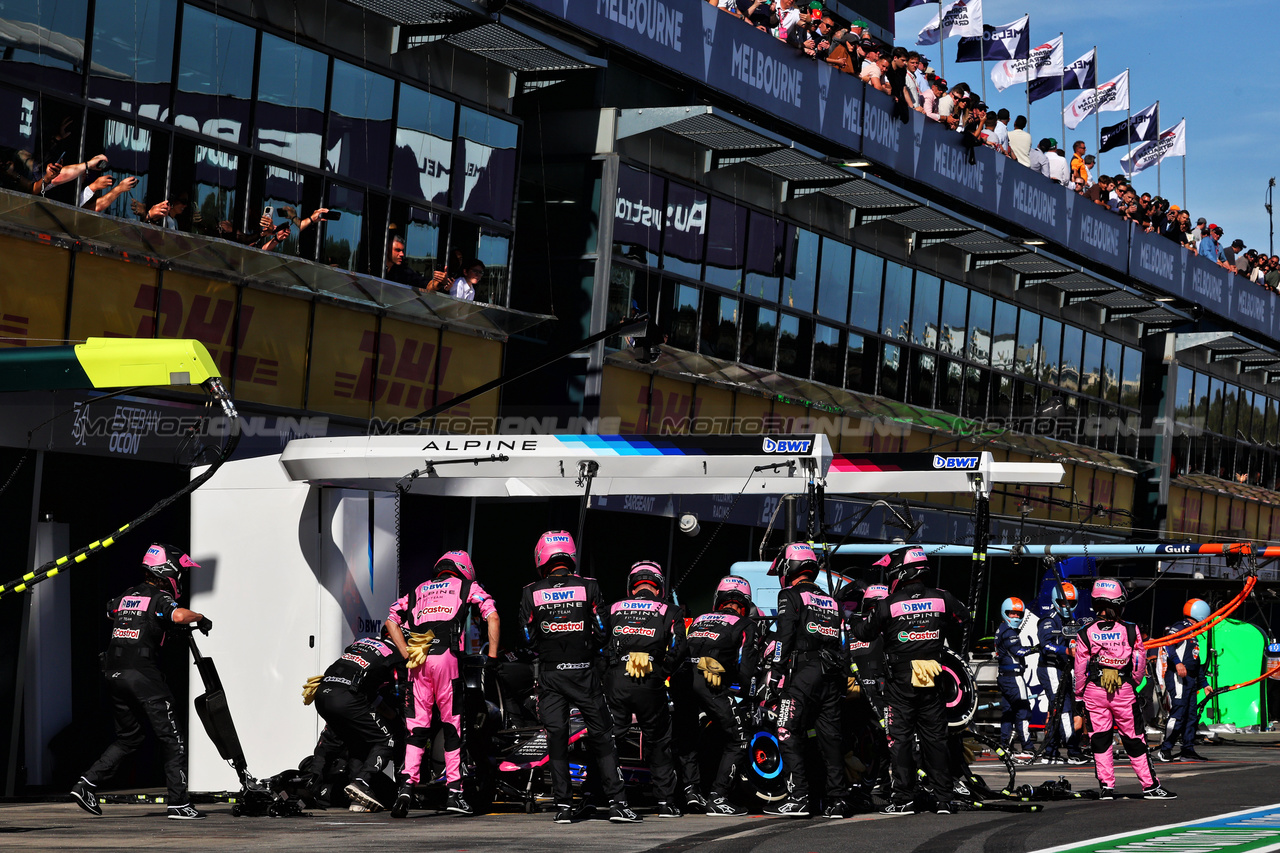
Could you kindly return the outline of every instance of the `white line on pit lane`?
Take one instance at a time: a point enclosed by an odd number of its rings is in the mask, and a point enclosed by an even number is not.
[[[1055,853],[1090,846],[1096,848],[1109,842],[1141,835],[1149,835],[1167,830],[1193,826],[1268,810],[1280,810],[1280,802],[1236,811],[1203,817],[1193,820],[1127,831],[1111,835],[1077,841],[1049,848],[1043,848],[1029,853]],[[1273,849],[1280,849],[1280,845],[1274,845],[1261,850],[1256,850],[1251,853],[1264,853]]]

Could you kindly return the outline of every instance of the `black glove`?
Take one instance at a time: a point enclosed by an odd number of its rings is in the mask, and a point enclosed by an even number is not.
[[[212,628],[213,624],[211,619],[202,616],[195,624],[195,628],[207,636]]]
[[[493,670],[497,668],[500,661],[496,658],[486,655],[482,655],[483,668],[486,670]]]

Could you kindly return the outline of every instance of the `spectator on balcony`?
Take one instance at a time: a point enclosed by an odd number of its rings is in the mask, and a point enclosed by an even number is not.
[[[765,31],[772,31],[779,26],[780,20],[773,7],[767,0],[744,0],[745,10],[743,17],[754,26]]]
[[[968,162],[972,164],[976,163],[975,150],[985,144],[985,136],[984,132],[987,114],[987,106],[974,98],[966,113],[967,119],[962,133],[961,142],[964,148],[968,149]]]
[[[1085,179],[1085,184],[1087,187],[1088,179],[1087,167],[1084,162],[1084,157],[1086,153],[1086,143],[1078,139],[1073,145],[1073,154],[1070,161],[1070,178],[1072,185],[1076,184],[1079,177],[1083,172]]]
[[[469,259],[465,265],[461,276],[457,278],[449,289],[449,295],[457,299],[465,301],[476,301],[476,287],[483,278],[486,270],[485,265],[477,259]]]
[[[920,85],[918,74],[920,63],[920,57],[917,52],[911,51],[907,53],[905,82],[907,91],[911,97],[910,107],[917,111],[921,110],[923,99],[923,91],[928,87]]]
[[[1274,291],[1280,292],[1280,256],[1272,255],[1268,262],[1268,266],[1265,278],[1265,286]]]
[[[1063,150],[1057,147],[1056,139],[1050,139],[1053,148],[1046,153],[1050,168],[1050,178],[1063,186],[1071,187],[1070,167]]]
[[[1222,252],[1222,257],[1226,267],[1230,269],[1234,272],[1239,272],[1240,262],[1239,255],[1245,247],[1243,240],[1237,238],[1226,248]]]
[[[917,52],[912,51],[909,55],[909,62],[914,61],[912,72],[915,78],[917,91],[923,96],[929,87],[929,72],[928,63],[926,58]]]
[[[1032,147],[1031,135],[1026,131],[1027,117],[1019,114],[1014,121],[1014,129],[1008,132],[1009,146],[1013,157],[1023,166],[1030,167],[1032,162],[1030,158]]]
[[[120,196],[130,191],[138,185],[138,178],[131,176],[125,178],[117,184],[111,175],[103,173],[88,172],[92,179],[82,190],[80,207],[100,213],[107,211],[116,200]]]
[[[1186,249],[1191,247],[1191,230],[1189,212],[1180,210],[1172,211],[1162,235]]]
[[[967,96],[967,86],[961,83],[940,95],[937,108],[939,120],[953,130],[959,127],[959,119],[957,114],[958,102],[962,94]],[[938,78],[945,90],[946,84],[945,80]]]
[[[1198,254],[1203,257],[1221,266],[1225,263],[1223,251],[1218,238],[1223,234],[1223,230],[1215,224],[1210,224],[1205,235],[1201,240],[1198,247]]]
[[[1000,149],[1007,156],[1012,156],[1010,153],[1008,123],[1010,119],[1010,113],[1008,109],[1001,108],[996,115],[997,121],[994,129]]]
[[[393,282],[410,286],[423,290],[434,289],[427,278],[412,268],[406,261],[407,242],[404,236],[396,232],[389,239],[387,255],[383,278]]]
[[[884,72],[884,78],[887,82],[889,87],[889,93],[894,99],[893,116],[905,124],[909,119],[910,113],[915,107],[915,102],[909,89],[907,81],[910,75],[907,65],[908,61],[908,53],[905,48],[897,47],[893,51],[891,60]]]
[[[1042,138],[1034,149],[1029,152],[1029,168],[1047,178],[1051,178],[1050,171],[1049,162],[1047,158],[1047,152],[1051,150],[1052,146],[1048,138]]]
[[[1196,224],[1191,233],[1194,245],[1198,247],[1200,242],[1207,233],[1207,220],[1203,217],[1196,219]]]
[[[796,6],[796,0],[775,0],[778,11],[779,23],[776,30],[778,37],[785,41],[790,41],[794,31],[800,23],[801,17],[801,12]]]
[[[945,79],[930,74],[927,87],[922,94],[922,102],[919,110],[927,117],[935,121],[942,121],[941,107],[942,99],[946,96],[947,84]]]
[[[1106,197],[1110,190],[1111,180],[1110,176],[1101,175],[1096,182],[1086,188],[1084,195],[1091,203],[1106,207]]]

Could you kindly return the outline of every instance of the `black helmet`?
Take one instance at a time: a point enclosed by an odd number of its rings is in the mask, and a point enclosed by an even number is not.
[[[900,583],[907,583],[919,579],[929,568],[928,559],[923,549],[918,546],[902,546],[890,552],[874,563],[875,566],[887,568],[888,574],[893,577],[893,585]]]
[[[856,612],[861,608],[868,585],[863,580],[848,580],[836,591],[834,598],[846,614]]]
[[[627,589],[628,595],[634,596],[636,592],[636,587],[642,584],[650,584],[655,586],[655,596],[662,599],[665,589],[665,582],[661,567],[654,561],[639,561],[632,566],[628,576]]]
[[[813,549],[808,543],[796,542],[786,545],[769,569],[769,575],[777,575],[781,577],[783,587],[790,587],[800,576],[808,574],[810,581],[817,576],[819,569],[817,557]]]
[[[741,606],[744,614],[750,613],[753,605],[751,586],[747,580],[738,576],[730,575],[723,578],[718,584],[713,599],[713,610],[720,610],[725,604],[736,603]]]
[[[166,581],[175,598],[180,597],[182,590],[182,583],[185,577],[186,569],[200,567],[180,548],[162,543],[151,544],[147,550],[142,561],[143,566],[157,584],[163,586]]]

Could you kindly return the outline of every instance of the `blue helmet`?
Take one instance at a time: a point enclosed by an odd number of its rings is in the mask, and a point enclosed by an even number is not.
[[[1210,607],[1207,602],[1197,598],[1194,598],[1187,601],[1184,607],[1184,616],[1188,617],[1195,622],[1202,622],[1209,618],[1211,614]]]
[[[1015,597],[1005,598],[1001,605],[1001,611],[1002,617],[1005,623],[1015,630],[1021,627],[1025,619],[1025,605],[1022,599]]]

